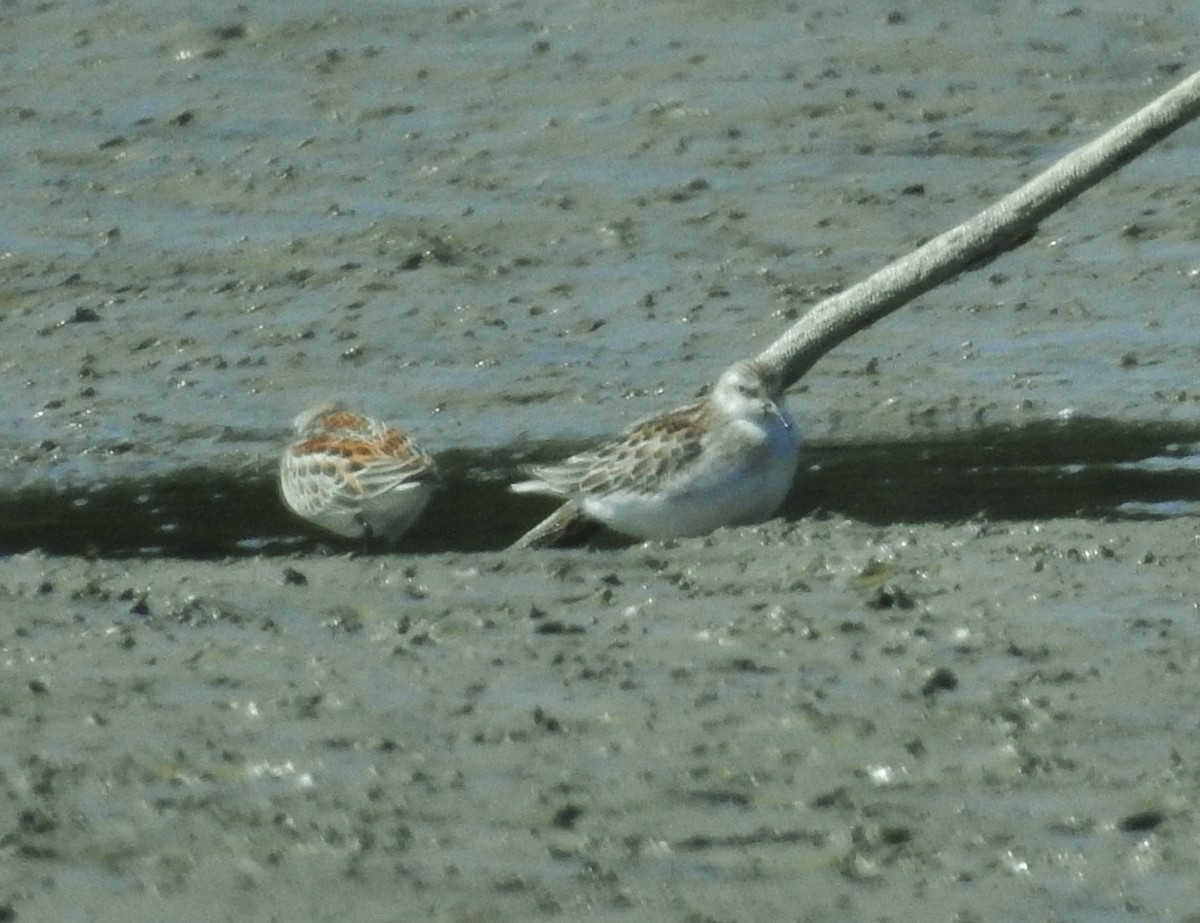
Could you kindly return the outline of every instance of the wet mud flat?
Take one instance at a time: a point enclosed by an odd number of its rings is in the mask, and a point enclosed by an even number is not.
[[[1108,523],[1089,520],[890,526],[819,517],[613,550],[384,556],[121,561],[18,555],[0,563],[3,753],[0,757],[0,905],[10,920],[182,920],[874,919],[1193,919],[1198,902],[1200,714],[1200,532],[1194,518]]]
[[[814,452],[781,521],[684,542],[518,555],[499,550],[543,511],[509,506],[502,486],[517,461],[586,443],[690,398],[731,360],[760,349],[808,307],[966,217],[1167,87],[1196,63],[1197,10],[1168,1],[1014,5],[632,4],[212,4],[177,13],[149,0],[116,4],[10,3],[0,9],[0,154],[10,167],[0,208],[0,551],[0,919],[73,921],[250,920],[788,920],[1197,918],[1198,674],[1195,327],[1200,211],[1195,130],[1183,131],[1046,223],[1026,246],[920,300],[833,351],[788,399]],[[447,465],[452,485],[408,543],[389,555],[330,554],[280,514],[270,479],[290,419],[305,405],[334,396],[406,426]]]

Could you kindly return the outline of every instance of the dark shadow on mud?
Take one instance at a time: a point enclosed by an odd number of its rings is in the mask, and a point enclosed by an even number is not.
[[[1200,508],[1200,431],[1160,426],[1125,426],[1097,420],[1076,421],[977,431],[935,441],[844,445],[810,445],[805,449],[794,488],[780,515],[794,520],[822,511],[876,524],[956,522],[978,517],[995,521],[1069,517],[1118,518],[1196,515]],[[290,515],[280,502],[273,477],[245,478],[199,469],[164,479],[66,491],[43,488],[0,497],[0,555],[39,549],[53,555],[211,559],[248,556],[385,550],[322,535]],[[580,446],[543,446],[533,454],[452,452],[438,458],[447,482],[415,527],[393,551],[404,555],[503,549],[555,507],[545,498],[511,495],[506,489],[524,463],[562,456]],[[629,543],[608,533],[595,542],[610,547]]]

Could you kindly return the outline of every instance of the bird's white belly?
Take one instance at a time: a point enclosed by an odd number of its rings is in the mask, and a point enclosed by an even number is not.
[[[656,494],[619,491],[608,495],[584,498],[582,505],[587,514],[619,532],[643,539],[662,539],[703,535],[723,526],[756,523],[771,517],[782,503],[790,489],[796,471],[798,446],[793,431],[789,430],[772,436],[764,450],[753,462],[723,471],[716,467],[705,477],[695,478],[688,484]]]

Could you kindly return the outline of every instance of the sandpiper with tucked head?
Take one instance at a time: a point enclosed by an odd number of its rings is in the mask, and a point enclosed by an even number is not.
[[[423,511],[439,479],[433,459],[400,429],[361,415],[336,402],[322,402],[297,415],[294,424],[298,439],[286,447],[280,465],[280,489],[285,502],[298,516],[326,530],[345,537],[373,539],[394,542],[409,529]]]

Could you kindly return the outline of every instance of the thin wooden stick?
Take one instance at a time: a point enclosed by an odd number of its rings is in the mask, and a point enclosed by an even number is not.
[[[847,338],[983,259],[1026,242],[1040,221],[1200,114],[1200,72],[1197,72],[1092,142],[1068,154],[1038,176],[967,221],[937,237],[850,288],[817,304],[756,358],[776,374],[783,392],[800,379],[819,359]]]
[[[581,544],[599,529],[599,524],[589,519],[573,503],[565,502],[557,510],[532,529],[525,533],[510,546],[511,549],[538,548]]]
[[[967,221],[937,237],[854,286],[816,305],[755,358],[778,380],[781,393],[796,383],[819,359],[847,338],[940,284],[1006,250],[1019,246],[1031,237],[1039,222],[1200,114],[1200,72],[1195,73],[1093,141],[1067,155],[1039,175]],[[582,512],[568,504],[520,538],[512,548],[548,547],[559,544],[576,531]]]

